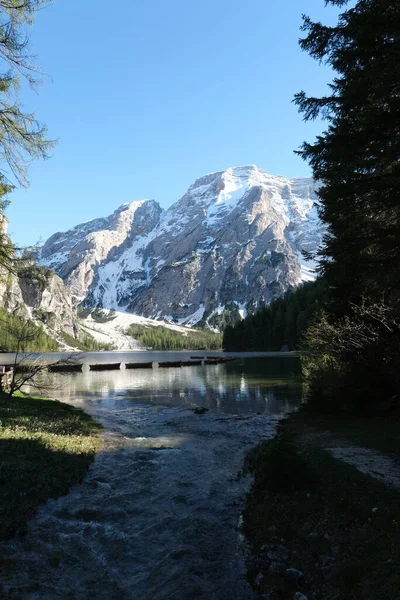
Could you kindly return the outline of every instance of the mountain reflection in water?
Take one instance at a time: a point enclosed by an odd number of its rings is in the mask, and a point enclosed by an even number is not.
[[[136,402],[189,408],[200,405],[210,409],[232,414],[250,414],[259,413],[278,414],[287,410],[298,403],[301,395],[301,385],[299,381],[300,370],[298,358],[240,358],[231,363],[212,365],[163,369],[162,368],[126,370],[123,363],[120,371],[107,371],[93,372],[88,370],[85,365],[82,373],[45,375],[57,396],[62,400],[74,402],[80,399],[85,403],[93,404],[100,403],[104,407],[110,408]]]

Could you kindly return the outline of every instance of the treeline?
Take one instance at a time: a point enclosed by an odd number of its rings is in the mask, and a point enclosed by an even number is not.
[[[58,345],[56,341],[45,333],[44,329],[31,321],[27,321],[17,314],[8,313],[5,309],[0,309],[0,352],[50,352],[58,350]]]
[[[203,330],[193,331],[188,331],[187,335],[171,329],[161,326],[148,326],[132,324],[128,330],[128,335],[137,340],[145,346],[157,350],[219,350],[222,346],[222,336],[221,334]]]
[[[321,278],[316,281],[305,283],[298,288],[289,292],[284,296],[275,300],[269,305],[233,325],[225,328],[223,336],[223,348],[227,351],[274,351],[283,349],[293,350],[298,348],[304,332],[312,319],[320,310],[326,297],[326,286]]]

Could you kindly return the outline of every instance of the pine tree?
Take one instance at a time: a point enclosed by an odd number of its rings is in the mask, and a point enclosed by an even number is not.
[[[308,33],[300,45],[315,58],[330,65],[337,74],[329,87],[329,94],[321,98],[308,98],[304,92],[297,94],[295,100],[306,121],[321,116],[328,122],[327,130],[312,144],[304,143],[300,153],[311,165],[315,179],[320,181],[321,217],[328,227],[324,247],[319,250],[320,269],[325,278],[332,296],[328,312],[312,323],[305,337],[305,357],[311,401],[328,410],[372,410],[381,402],[388,404],[400,396],[398,369],[400,362],[399,329],[400,285],[399,274],[400,260],[400,3],[392,0],[360,0],[340,15],[336,26],[328,27],[304,17],[303,29]],[[326,4],[346,6],[349,0],[327,0]]]
[[[398,296],[400,289],[399,269],[400,261],[400,3],[392,0],[360,0],[352,7],[340,14],[337,25],[329,27],[304,17],[303,29],[308,35],[299,43],[312,57],[331,66],[337,74],[329,87],[329,94],[321,98],[307,97],[303,91],[296,95],[295,100],[306,121],[321,116],[328,124],[326,131],[312,143],[304,143],[299,154],[312,166],[314,178],[320,182],[321,218],[328,228],[324,246],[319,252],[320,270],[333,288],[338,312],[345,312],[349,301],[359,302],[361,296],[377,297],[385,291],[386,297]],[[327,0],[326,4],[341,6],[347,5],[349,0]]]
[[[277,302],[277,309],[275,313],[272,325],[272,329],[271,333],[272,339],[272,345],[273,349],[279,350],[281,346],[284,342],[285,318],[285,307],[283,302],[279,299]]]
[[[285,319],[284,342],[290,349],[295,347],[297,341],[296,320],[298,309],[296,305],[295,297],[293,295],[288,298]]]

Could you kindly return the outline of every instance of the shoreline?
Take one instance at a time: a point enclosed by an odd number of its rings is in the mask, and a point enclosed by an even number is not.
[[[99,456],[82,485],[74,486],[69,493],[39,510],[37,516],[29,523],[29,536],[11,541],[9,559],[14,571],[7,582],[8,590],[41,591],[56,590],[60,585],[72,595],[78,590],[89,597],[93,583],[100,579],[104,596],[113,597],[112,590],[119,589],[122,593],[131,590],[130,577],[141,582],[136,595],[143,597],[158,586],[169,586],[171,597],[194,597],[206,591],[211,595],[220,589],[222,577],[225,589],[243,599],[254,597],[244,577],[243,546],[237,527],[249,481],[238,481],[236,475],[242,464],[245,447],[249,449],[269,431],[271,436],[275,434],[277,421],[257,415],[242,418],[232,415],[195,414],[188,406],[172,412],[164,409],[137,405],[135,413],[141,425],[128,438],[118,413],[112,413],[111,420],[104,419],[106,448]],[[100,575],[98,569],[98,556],[105,556],[105,567]],[[166,570],[153,572],[160,559],[166,562]],[[74,579],[70,577],[69,566],[74,567]],[[176,574],[171,580],[170,570],[176,570]],[[97,419],[98,411],[94,410],[93,417]]]
[[[257,445],[246,457],[244,469],[254,477],[243,514],[243,530],[252,551],[247,567],[247,579],[258,596],[270,600],[309,600],[313,599],[336,600],[394,600],[400,586],[400,490],[361,472],[346,462],[333,457],[326,445],[336,439],[342,444],[347,433],[349,447],[356,441],[371,441],[371,426],[381,433],[374,442],[375,449],[389,448],[382,428],[384,417],[371,424],[367,419],[352,438],[347,417],[331,419],[322,415],[313,416],[302,409],[281,421],[275,438]],[[386,458],[393,461],[391,453]]]
[[[36,402],[40,402],[53,403],[53,408],[55,409],[60,408],[60,405],[67,406],[72,408],[73,412],[80,412],[84,418],[86,418],[93,423],[97,425],[94,420],[95,418],[96,420],[96,414],[92,414],[91,412],[87,413],[85,413],[76,409],[73,404],[65,403],[61,403],[57,401],[54,401],[42,399],[38,399],[30,398],[30,400]],[[70,482],[70,486],[66,489],[64,493],[55,495],[48,496],[47,498],[43,498],[42,502],[40,504],[44,505],[44,504],[48,498],[56,498],[60,496],[60,495],[64,496],[64,494],[70,495],[68,494],[70,488],[74,483],[77,483],[83,479],[87,473],[87,469],[90,467],[91,461],[94,457],[94,454],[93,454],[86,467],[86,469],[83,473],[80,480]],[[85,506],[85,510],[78,511],[79,517],[80,518],[84,520],[88,516],[101,514],[95,511],[99,509],[95,506],[93,510],[90,508],[92,504],[92,499],[90,496],[90,503]],[[159,445],[157,448],[153,448],[154,450],[158,450],[163,451],[154,455],[161,458],[164,451],[166,452],[173,452],[175,448],[169,448],[169,443],[163,440],[160,440]],[[96,487],[92,489],[97,489],[98,487],[101,493],[101,489],[103,486],[105,490],[110,488],[107,477],[103,478],[98,478],[97,477],[98,481],[93,480],[90,484],[92,488],[95,482],[96,483]],[[198,416],[200,417],[195,417],[194,423],[197,425],[195,426],[200,425],[200,427],[203,427],[202,422],[203,424],[204,419],[204,417]],[[73,515],[77,510],[71,508],[70,507],[66,513],[62,513],[64,516],[68,514],[67,513]],[[101,454],[105,455],[100,458],[100,461],[107,460],[108,460],[107,455],[108,457],[108,452],[106,452]],[[232,474],[234,476],[239,468],[239,464],[237,464],[237,468],[232,471],[229,476],[229,482]],[[237,510],[239,511],[238,516],[242,511],[242,500],[240,503],[240,509],[238,505]],[[22,526],[17,530],[22,533],[24,532],[24,527]],[[107,432],[107,426],[105,422],[104,425],[106,428],[104,431],[105,435]],[[76,490],[73,490],[72,494],[76,494],[80,493]],[[239,420],[239,423],[243,422],[244,423],[248,420],[244,419],[243,420]],[[230,530],[230,534],[234,535],[234,530]],[[39,524],[38,528],[39,534],[40,532],[40,526]],[[31,514],[26,517],[28,518],[33,515],[32,514],[31,512]],[[253,416],[257,421],[257,416],[253,415]],[[63,499],[62,498],[59,502],[63,503]],[[257,439],[262,439],[262,437],[257,437],[259,438],[254,438]],[[29,400],[29,398],[25,397],[25,400]],[[93,471],[89,478],[93,476]],[[96,515],[96,521],[99,519]],[[244,578],[244,572],[241,577]],[[241,460],[240,463],[240,467],[242,463],[242,461]],[[201,464],[204,461],[200,461]],[[205,426],[207,424],[205,423],[204,423]],[[57,513],[54,514],[57,516]],[[98,426],[99,428],[100,430],[100,426]],[[50,406],[50,404],[47,405]],[[69,435],[68,432],[67,435]],[[106,493],[108,493],[107,490]],[[217,423],[219,422],[218,420]],[[71,499],[70,502],[72,501]],[[36,510],[35,508],[34,511]],[[60,517],[63,518],[65,517]],[[58,544],[57,547],[58,549]]]
[[[17,393],[10,399],[3,394],[0,398],[0,431],[1,465],[0,512],[2,516],[0,523],[0,540],[6,540],[24,532],[28,521],[36,512],[38,508],[52,498],[57,498],[67,493],[73,485],[83,480],[96,454],[103,447],[99,434],[103,428],[86,412],[67,403],[51,399]]]

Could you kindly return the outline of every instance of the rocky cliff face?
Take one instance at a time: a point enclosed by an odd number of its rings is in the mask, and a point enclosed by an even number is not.
[[[32,318],[37,324],[42,324],[50,335],[57,337],[58,332],[64,331],[74,337],[78,336],[78,326],[76,314],[69,291],[60,277],[48,269],[39,269],[28,260],[24,267],[19,269],[18,273],[12,273],[3,267],[0,267],[0,307],[10,311],[15,311],[27,318]],[[7,219],[0,215],[0,236],[7,241]]]
[[[76,313],[69,290],[65,285],[61,278],[51,271],[41,273],[40,277],[36,276],[34,270],[33,273],[18,277],[18,286],[20,290],[23,303],[36,322],[40,322],[46,326],[48,333],[56,335],[60,332],[63,331],[74,337],[79,338],[79,331]]]
[[[271,300],[306,279],[312,278],[311,265],[305,262],[301,254],[302,250],[315,251],[321,242],[324,231],[318,218],[315,185],[311,179],[289,179],[271,175],[253,166],[233,168],[202,177],[191,186],[185,195],[164,213],[155,201],[145,200],[124,205],[109,217],[77,226],[68,232],[55,234],[42,247],[39,263],[54,268],[70,289],[76,303],[82,301],[92,306],[122,310],[152,318],[162,318],[192,325],[201,322],[212,323],[225,308],[234,307],[241,314]]]
[[[77,226],[65,233],[57,233],[47,240],[41,251],[40,264],[56,270],[59,275],[70,289],[74,302],[78,303],[85,299],[88,291],[91,287],[99,265],[116,256],[116,250],[122,246],[132,244],[136,238],[145,236],[158,224],[161,210],[158,204],[152,201],[143,200],[122,205],[109,218],[100,218]]]
[[[29,274],[17,276],[0,269],[0,307],[4,308],[9,311],[15,311],[27,318],[31,318],[38,324],[43,325],[50,336],[57,337],[60,332],[64,331],[74,337],[78,337],[79,331],[76,314],[69,291],[60,277],[50,271],[44,272],[38,277],[34,269]]]

